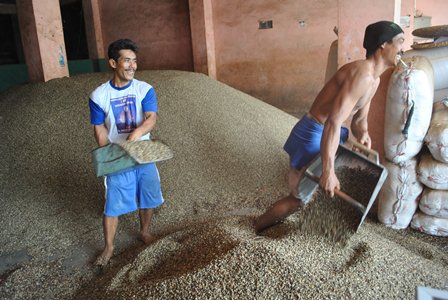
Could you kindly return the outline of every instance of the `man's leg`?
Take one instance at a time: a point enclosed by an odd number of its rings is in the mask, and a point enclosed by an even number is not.
[[[255,231],[259,233],[269,227],[281,221],[296,211],[302,206],[302,202],[298,199],[291,195],[289,195],[281,199],[276,202],[262,215],[257,218],[254,223]]]
[[[140,236],[143,242],[147,245],[148,245],[155,241],[155,237],[151,234],[149,229],[151,222],[153,214],[153,209],[140,209],[139,211],[140,223]]]
[[[259,233],[267,228],[276,224],[295,212],[301,207],[303,207],[303,203],[293,195],[295,195],[298,193],[298,186],[306,168],[307,167],[298,170],[291,168],[288,175],[288,182],[290,190],[290,194],[285,197],[280,199],[276,202],[262,215],[257,218],[254,223],[255,231]]]
[[[118,224],[118,217],[103,216],[103,229],[105,244],[104,250],[103,251],[94,264],[101,266],[107,265],[110,259],[113,255],[114,245],[114,240]]]

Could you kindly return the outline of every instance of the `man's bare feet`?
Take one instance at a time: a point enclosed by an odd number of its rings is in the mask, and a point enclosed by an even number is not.
[[[140,234],[140,238],[144,243],[145,245],[149,245],[153,243],[156,239],[157,238],[153,235],[149,233],[145,232],[141,232]]]
[[[104,249],[104,250],[97,258],[94,264],[94,265],[102,267],[106,266],[110,261],[110,260],[113,255],[113,249]]]

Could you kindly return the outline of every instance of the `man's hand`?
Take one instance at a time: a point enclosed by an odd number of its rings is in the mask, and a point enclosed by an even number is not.
[[[368,133],[366,132],[359,138],[358,142],[363,145],[367,147],[369,149],[371,149],[371,139]]]
[[[131,132],[127,138],[128,141],[140,141],[140,140],[142,136],[142,135],[138,129],[137,127],[136,129]]]
[[[334,192],[335,188],[340,189],[340,183],[334,172],[330,172],[327,176],[327,174],[323,174],[320,178],[319,184],[326,194],[332,197],[334,197]]]
[[[127,139],[129,141],[140,141],[142,136],[143,136],[151,131],[154,127],[156,123],[157,116],[157,112],[145,112],[145,121],[139,126],[132,131],[129,135]]]

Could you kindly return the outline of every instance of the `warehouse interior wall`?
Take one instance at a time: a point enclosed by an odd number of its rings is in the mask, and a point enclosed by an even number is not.
[[[193,62],[190,23],[188,0],[166,0],[162,1],[154,0],[132,0],[132,6],[128,0],[115,0],[113,1],[101,1],[100,5],[102,36],[104,43],[104,51],[107,56],[107,46],[115,40],[122,38],[129,38],[135,41],[139,47],[138,63],[140,69],[173,69],[189,71],[193,71]]]
[[[432,25],[440,25],[446,22],[442,13],[448,10],[448,2],[444,0],[380,0],[373,5],[369,0],[352,1],[348,0],[320,0],[316,1],[294,0],[277,1],[233,0],[222,1],[212,0],[134,0],[131,5],[125,0],[106,1],[102,0],[80,0],[74,1],[60,0],[61,5],[74,2],[81,2],[84,16],[88,56],[87,61],[70,61],[66,63],[72,75],[83,72],[77,66],[87,66],[86,71],[104,71],[107,67],[107,46],[115,39],[126,37],[135,40],[139,46],[139,69],[171,69],[201,72],[298,117],[306,111],[322,87],[329,73],[327,69],[331,58],[333,72],[344,63],[363,58],[365,54],[362,44],[365,25],[380,19],[394,19],[408,16],[404,29],[407,39],[405,48],[409,49],[412,42],[412,34],[415,9],[432,18]],[[19,0],[23,7],[45,5],[36,0]],[[20,68],[21,72],[19,77],[22,81],[27,66],[29,74],[35,64],[27,61],[26,66]],[[15,69],[10,65],[0,67],[0,76],[7,72],[1,71]],[[53,71],[53,77],[45,77],[45,81],[62,76]],[[337,50],[330,55],[330,48],[336,44]],[[66,44],[73,38],[65,36]],[[334,31],[335,26],[338,30],[338,37]],[[45,49],[40,46],[32,49]],[[65,48],[61,52],[65,57]],[[24,56],[18,52],[18,57]]]

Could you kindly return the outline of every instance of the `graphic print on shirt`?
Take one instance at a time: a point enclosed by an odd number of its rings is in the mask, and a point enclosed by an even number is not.
[[[127,96],[111,99],[111,104],[116,122],[117,130],[119,134],[124,133],[129,133],[133,131],[137,127],[136,120],[136,95],[127,95]]]

